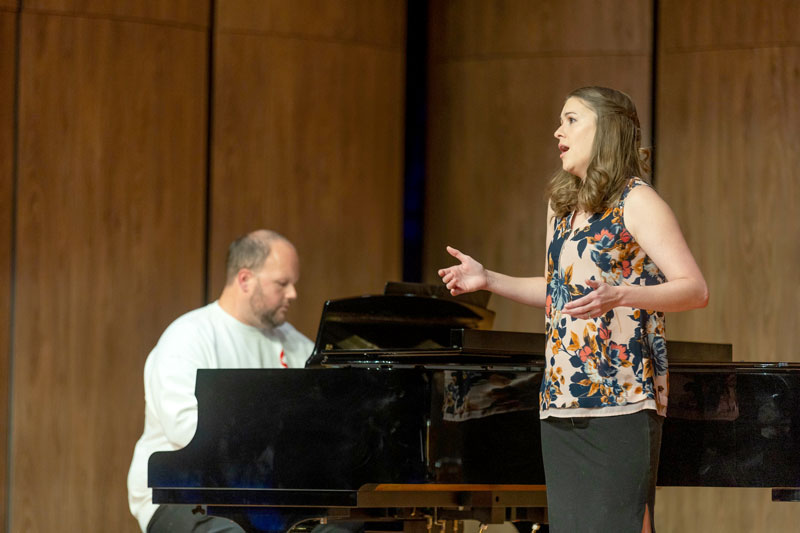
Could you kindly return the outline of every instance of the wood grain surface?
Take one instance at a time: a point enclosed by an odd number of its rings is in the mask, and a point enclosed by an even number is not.
[[[12,265],[13,192],[14,188],[13,164],[15,131],[14,120],[16,37],[16,12],[0,10],[0,440],[0,524],[5,524],[7,517],[8,436],[9,426],[9,396],[11,360],[10,355],[11,331]]]
[[[127,509],[126,478],[133,445],[143,426],[142,373],[144,359],[169,320],[202,303],[203,287],[206,126],[206,33],[192,28],[26,11],[22,17],[19,117],[19,183],[14,322],[15,330],[11,500],[11,531],[39,532],[59,530],[136,531],[136,525]]]
[[[211,0],[22,0],[23,8],[26,12],[36,12],[74,16],[84,16],[106,18],[138,20],[162,23],[177,26],[186,25],[201,28],[207,28],[211,4]]]
[[[296,244],[301,257],[301,280],[298,287],[299,297],[288,319],[305,334],[314,339],[324,300],[380,292],[387,280],[399,280],[401,272],[403,183],[404,73],[405,65],[404,34],[394,26],[405,27],[403,5],[396,2],[375,3],[368,12],[375,20],[341,18],[353,2],[330,3],[339,6],[336,24],[326,33],[296,24],[308,17],[309,2],[296,3],[297,12],[287,13],[287,4],[234,2],[219,5],[218,18],[220,24],[215,47],[213,158],[209,267],[210,298],[217,297],[224,281],[224,254],[232,238],[261,226],[281,232]],[[393,28],[390,42],[374,44],[373,28]],[[248,8],[246,15],[229,11]]]

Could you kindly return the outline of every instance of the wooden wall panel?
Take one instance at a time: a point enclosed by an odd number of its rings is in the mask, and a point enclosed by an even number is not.
[[[352,45],[359,43],[371,47],[384,47],[397,51],[405,48],[405,22],[406,0],[398,0],[294,0],[290,3],[283,0],[218,0],[217,24],[222,32],[246,32],[267,33],[277,36],[346,42]]]
[[[425,276],[427,281],[438,282],[437,269],[453,262],[443,249],[448,243],[481,260],[488,268],[519,276],[541,276],[544,269],[546,218],[545,187],[552,174],[560,165],[554,133],[566,93],[583,85],[608,85],[629,93],[637,103],[646,138],[650,137],[651,10],[649,1],[605,3],[575,2],[569,4],[509,2],[432,2],[430,20],[431,57],[428,120],[428,179],[425,242]],[[489,306],[497,312],[495,330],[544,331],[544,312],[494,296]],[[569,28],[580,28],[569,40],[562,38]]]
[[[723,48],[743,48],[772,47],[797,43],[797,29],[800,18],[800,4],[795,0],[772,0],[768,3],[743,0],[661,0],[660,27],[665,31],[660,36],[660,47],[665,54],[673,54],[679,51],[711,51]]]
[[[761,488],[728,488],[658,487],[656,493],[656,530],[660,533],[664,532],[699,533],[717,532],[732,533],[788,533],[796,531],[800,512],[797,508],[797,502],[771,502],[771,489]]]
[[[22,0],[25,10],[78,15],[88,15],[119,18],[142,19],[165,22],[177,25],[185,24],[208,28],[210,5],[211,0],[76,0]]]
[[[797,180],[800,152],[785,149],[800,139],[800,46],[795,47],[740,49],[709,52],[665,53],[662,58],[663,87],[659,94],[659,156],[657,171],[659,187],[682,222],[690,244],[708,280],[712,295],[709,307],[703,310],[668,317],[673,338],[733,343],[735,360],[800,361],[800,355],[787,348],[800,342],[800,319],[795,311],[800,299],[800,283],[795,282],[793,272],[800,259],[800,191]]]
[[[650,50],[652,38],[651,2],[644,0],[570,0],[566,2],[531,2],[527,0],[495,0],[491,2],[454,0],[431,0],[430,32],[431,56],[437,58],[462,59],[466,58],[491,60],[506,56],[523,59],[529,56],[580,56],[641,55]]]
[[[800,341],[800,316],[796,311],[800,296],[800,286],[794,273],[800,260],[800,190],[797,177],[800,166],[800,152],[794,149],[800,136],[800,44],[795,31],[800,25],[800,4],[792,1],[765,2],[706,0],[671,0],[661,2],[657,104],[658,150],[656,174],[660,192],[673,207],[711,288],[711,300],[707,309],[668,316],[668,330],[672,338],[732,343],[735,360],[800,361],[794,346]],[[768,489],[664,489],[659,489],[657,521],[658,531],[794,531],[800,518],[800,506],[770,501]]]
[[[295,243],[300,254],[302,278],[299,287],[299,298],[289,319],[308,336],[314,338],[325,299],[381,292],[385,281],[399,279],[401,273],[405,34],[394,29],[392,43],[371,44],[372,35],[351,14],[356,2],[325,2],[325,16],[340,21],[337,30],[325,35],[295,33],[304,30],[288,25],[276,29],[271,17],[279,10],[283,20],[312,20],[307,2],[290,3],[220,2],[217,19],[238,26],[219,25],[216,37],[213,130],[213,158],[210,263],[210,298],[216,298],[224,282],[224,257],[229,242],[235,237],[256,227],[267,227],[283,233]],[[370,10],[376,27],[406,26],[404,2],[375,3]],[[248,19],[252,22],[245,31],[237,25]]]
[[[657,161],[659,184],[665,197],[675,198],[674,206],[709,281],[713,297],[707,310],[670,317],[672,331],[683,336],[733,344],[736,360],[800,361],[800,356],[785,348],[799,341],[800,319],[794,310],[800,300],[800,284],[792,281],[793,266],[800,260],[800,189],[796,177],[800,156],[796,150],[786,150],[800,139],[800,46],[795,30],[800,22],[800,5],[794,2],[753,3],[742,0],[722,4],[714,0],[695,2],[674,0],[663,4],[658,101],[660,151],[666,155]]]
[[[14,114],[16,35],[16,13],[0,4],[0,524],[6,524],[7,504],[8,444],[9,385],[11,385],[10,368],[11,299],[13,183],[14,129]]]
[[[126,477],[132,451],[143,425],[142,369],[145,358],[166,325],[178,315],[203,303],[204,215],[205,202],[207,33],[204,29],[25,11],[21,23],[18,247],[16,284],[13,419],[12,531],[137,531],[137,527],[127,508]]]

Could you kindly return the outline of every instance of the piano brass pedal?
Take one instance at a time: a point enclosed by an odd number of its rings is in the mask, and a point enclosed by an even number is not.
[[[427,526],[427,521],[424,519],[408,519],[403,521],[403,533],[427,533],[430,531]]]

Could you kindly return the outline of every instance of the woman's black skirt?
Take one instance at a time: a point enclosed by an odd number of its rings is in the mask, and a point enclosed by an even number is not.
[[[636,413],[608,417],[548,418],[541,420],[541,441],[547,488],[550,533],[587,533],[592,532],[637,533],[641,531],[646,505],[650,510],[651,529],[655,532],[653,523],[656,481],[663,419],[652,410],[646,409]]]

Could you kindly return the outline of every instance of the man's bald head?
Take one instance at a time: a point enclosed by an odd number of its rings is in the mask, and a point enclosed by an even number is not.
[[[269,255],[274,242],[279,240],[288,243],[287,239],[275,231],[263,229],[259,229],[242,236],[231,243],[228,250],[226,265],[226,285],[232,283],[241,269],[245,268],[255,271],[261,268]]]

